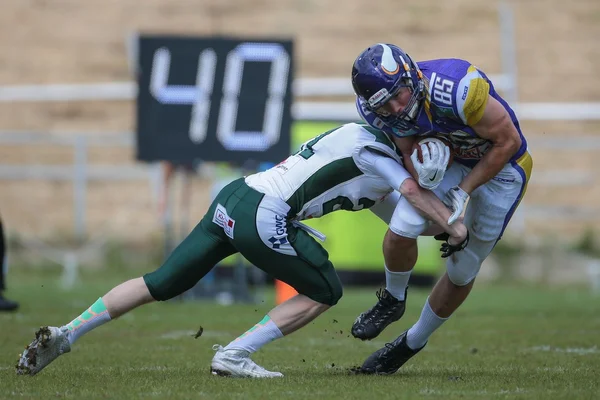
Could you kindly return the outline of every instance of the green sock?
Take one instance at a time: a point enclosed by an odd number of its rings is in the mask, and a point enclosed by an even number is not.
[[[68,339],[72,345],[79,337],[97,327],[111,320],[111,318],[105,305],[101,297],[95,303],[79,316],[68,324],[65,326],[69,331]]]
[[[272,341],[283,337],[283,335],[275,323],[271,320],[269,316],[267,315],[259,322],[225,347],[226,350],[233,349],[242,349],[252,353],[256,351],[266,344]]]

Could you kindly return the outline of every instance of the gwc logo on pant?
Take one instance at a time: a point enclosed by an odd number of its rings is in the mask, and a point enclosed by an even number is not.
[[[279,215],[274,215],[275,223],[275,235],[271,236],[268,240],[271,244],[274,249],[279,249],[283,245],[288,244],[287,235],[286,222],[284,217]]]

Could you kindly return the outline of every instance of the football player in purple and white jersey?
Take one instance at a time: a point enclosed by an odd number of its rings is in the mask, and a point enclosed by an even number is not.
[[[420,320],[391,343],[371,355],[360,368],[363,373],[386,374],[393,373],[425,346],[432,333],[444,323],[468,296],[482,263],[499,240],[525,193],[533,163],[515,113],[496,91],[493,84],[483,72],[469,62],[461,59],[439,59],[417,62],[396,45],[378,43],[364,50],[355,61],[352,70],[352,83],[357,96],[356,103],[359,114],[370,125],[387,133],[395,142],[402,154],[404,165],[422,187],[432,190],[453,211],[448,223],[452,224],[463,214],[470,237],[467,247],[448,258],[446,272],[433,289],[423,308]],[[386,268],[386,289],[375,306],[358,317],[352,328],[352,335],[363,340],[373,339],[388,325],[398,319],[394,309],[405,307],[407,282],[417,257],[417,237],[423,233],[422,217],[405,201],[400,201],[394,213],[396,218],[410,221],[402,231],[387,230],[384,245]],[[449,140],[454,154],[454,163],[443,173],[443,165],[428,169],[418,163],[413,144],[425,136],[436,136]]]

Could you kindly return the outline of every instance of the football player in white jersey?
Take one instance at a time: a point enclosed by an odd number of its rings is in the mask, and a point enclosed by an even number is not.
[[[299,151],[271,169],[236,180],[221,190],[200,222],[156,271],[118,285],[98,300],[70,323],[60,327],[44,326],[36,334],[36,339],[25,349],[18,362],[16,373],[34,375],[60,355],[70,351],[72,344],[85,333],[143,304],[171,299],[191,288],[219,262],[238,251],[249,261],[274,277],[294,287],[299,294],[274,308],[257,324],[225,347],[215,345],[211,369],[214,374],[245,377],[281,377],[281,373],[266,370],[253,362],[250,355],[269,342],[294,332],[337,303],[342,295],[342,286],[325,250],[307,231],[317,236],[322,235],[299,221],[309,218],[316,218],[337,210],[357,211],[370,208],[392,226],[398,224],[397,229],[406,229],[406,222],[393,214],[399,192],[451,237],[443,246],[443,257],[463,249],[468,241],[468,232],[462,223],[446,224],[451,212],[432,192],[421,189],[402,166],[400,157],[392,140],[384,132],[365,126],[348,124],[318,136],[304,144]],[[435,163],[434,157],[425,158],[423,165]]]
[[[423,187],[434,191],[453,211],[448,223],[452,224],[465,211],[464,221],[469,231],[469,243],[464,250],[448,258],[446,272],[438,282],[424,306],[419,321],[395,340],[373,354],[363,363],[362,372],[372,374],[388,374],[396,372],[402,365],[424,347],[432,333],[443,324],[468,296],[481,265],[499,240],[525,193],[532,167],[532,159],[515,113],[496,91],[492,83],[483,72],[463,59],[443,59],[415,62],[398,46],[379,43],[364,50],[355,61],[352,72],[352,83],[357,96],[357,110],[367,123],[393,137],[404,158],[405,166]],[[400,231],[390,226],[384,241],[384,253],[386,261],[386,291],[375,306],[358,317],[352,329],[352,335],[363,340],[373,339],[389,324],[402,316],[408,279],[416,260],[416,237],[425,230],[416,222],[415,229]],[[454,162],[447,171],[425,168],[417,163],[412,147],[416,140],[434,134],[449,141],[455,153]],[[424,218],[399,202],[396,213],[414,221]]]

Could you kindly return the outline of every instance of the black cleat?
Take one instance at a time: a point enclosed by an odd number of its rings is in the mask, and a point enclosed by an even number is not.
[[[416,350],[411,349],[406,342],[407,331],[406,331],[392,342],[386,344],[383,348],[378,350],[369,356],[357,372],[363,374],[389,375],[394,373],[412,357],[420,351],[424,346]]]
[[[15,302],[5,298],[0,293],[0,312],[5,311],[14,311],[18,309],[19,305],[19,304]]]
[[[354,337],[363,340],[370,340],[376,337],[390,324],[398,320],[404,315],[407,291],[407,288],[405,292],[405,300],[401,301],[392,296],[386,289],[379,289],[376,294],[378,298],[378,302],[369,310],[359,315],[352,327],[351,332]]]

